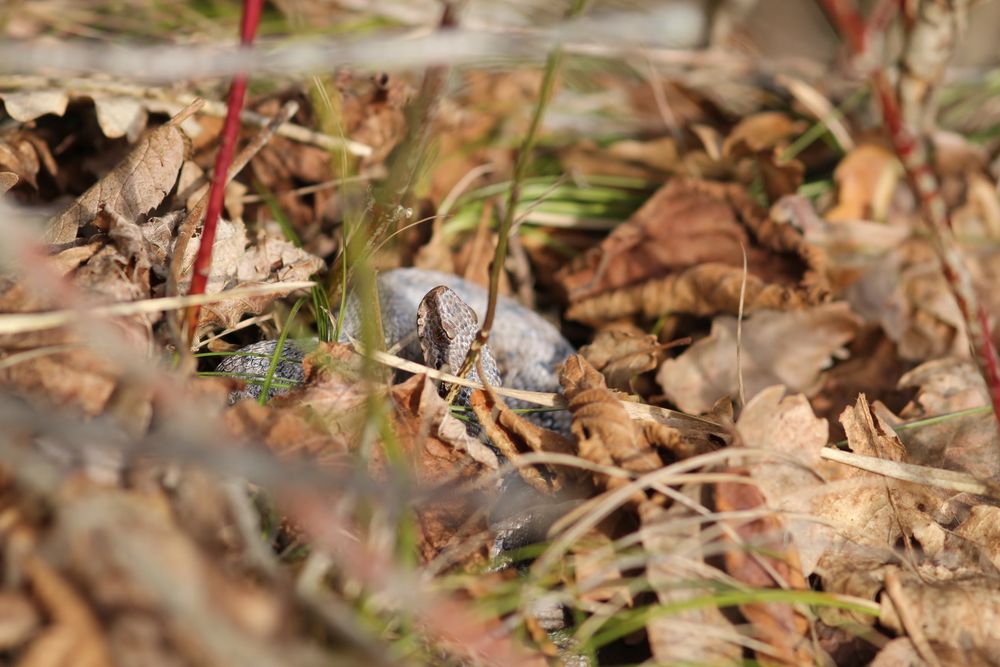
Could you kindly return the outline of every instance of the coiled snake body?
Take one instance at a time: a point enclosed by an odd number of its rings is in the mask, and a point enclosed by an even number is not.
[[[403,343],[400,356],[440,369],[458,370],[478,329],[477,314],[480,318],[486,309],[488,294],[484,288],[453,275],[423,269],[403,268],[381,273],[377,279],[386,348]],[[536,313],[507,298],[499,297],[493,329],[482,363],[489,383],[515,389],[548,392],[558,392],[557,367],[575,351],[555,327]],[[277,341],[260,341],[223,360],[217,371],[254,381],[236,397],[258,396]],[[302,367],[303,350],[299,343],[287,341],[275,371],[275,379],[299,383],[304,379]],[[341,341],[359,337],[361,307],[353,293],[347,302]],[[545,426],[563,431],[567,424],[567,414],[541,413],[532,418]]]
[[[452,275],[407,267],[379,274],[378,287],[386,348],[402,344],[400,355],[428,366],[457,373],[479,328],[478,319],[485,311],[488,297],[486,289]],[[490,343],[481,352],[483,373],[488,384],[523,390],[558,392],[557,368],[574,350],[557,329],[539,315],[509,299],[499,297]],[[527,486],[516,472],[506,476],[501,487],[501,501],[491,513],[490,523],[494,538],[490,551],[498,568],[508,565],[504,554],[542,539],[558,508]],[[277,341],[262,341],[241,349],[245,354],[227,357],[216,370],[256,381],[236,396],[260,396],[262,378],[267,374]],[[303,348],[296,342],[287,342],[275,371],[275,377],[295,382],[303,382]],[[563,626],[564,612],[560,605],[547,603],[532,610],[545,629],[556,630]],[[360,330],[360,303],[353,295],[347,301],[342,341],[358,337]],[[566,412],[541,412],[528,417],[546,428],[567,432],[570,419]],[[468,403],[470,391],[462,389],[456,402]],[[568,664],[587,664],[574,655]],[[480,435],[477,428],[470,425],[470,434]],[[468,378],[479,380],[474,368]],[[501,463],[504,458],[494,448]],[[509,401],[514,408],[518,401]]]

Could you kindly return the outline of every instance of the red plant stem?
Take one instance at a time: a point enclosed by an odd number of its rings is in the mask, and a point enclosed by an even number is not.
[[[221,136],[221,144],[215,163],[209,194],[203,230],[195,263],[189,295],[204,294],[211,269],[212,252],[219,217],[223,207],[226,176],[233,158],[240,128],[240,117],[247,89],[247,75],[239,74],[232,79],[228,95],[227,112]],[[252,45],[260,20],[264,0],[244,0],[241,27],[241,44],[246,46]],[[191,305],[187,312],[187,333],[189,341],[194,339],[201,307]]]
[[[852,53],[859,56],[866,51],[866,28],[864,19],[858,11],[853,0],[819,0],[834,26],[848,44]]]
[[[964,265],[953,236],[949,210],[941,195],[937,178],[928,161],[926,139],[913,131],[905,121],[898,94],[883,69],[875,69],[871,75],[873,87],[881,109],[885,127],[895,153],[902,164],[911,187],[918,198],[947,281],[965,322],[970,345],[988,388],[996,419],[1000,427],[1000,357],[992,339],[988,314],[978,299],[970,274]],[[820,0],[831,21],[844,38],[856,58],[865,58],[867,27],[853,0]],[[882,29],[892,6],[884,1],[877,9],[878,29]]]

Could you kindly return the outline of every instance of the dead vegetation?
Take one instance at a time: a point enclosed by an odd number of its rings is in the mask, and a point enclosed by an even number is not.
[[[372,664],[997,664],[1000,660],[1000,445],[995,412],[1000,386],[995,344],[1000,313],[1000,152],[993,52],[975,54],[997,2],[878,2],[863,16],[851,0],[823,0],[775,19],[775,2],[666,3],[662,6],[491,4],[271,2],[264,6],[265,48],[232,59],[240,2],[152,2],[75,2],[48,0],[0,8],[0,424],[0,662],[21,667]],[[371,327],[354,345],[335,342],[344,284],[373,304],[373,271],[410,265],[455,273],[549,315],[580,350],[560,370],[561,395],[485,388],[474,392],[469,411],[449,407],[436,382],[450,377],[376,348],[378,309],[364,312]],[[227,401],[240,379],[212,374],[221,357],[254,340],[319,337],[304,359],[305,383],[269,401]],[[546,500],[535,512],[537,544],[493,554],[491,513],[509,501],[498,482],[512,470]],[[191,288],[212,187],[222,187],[205,289]],[[572,415],[567,433],[545,430],[503,403],[512,397]],[[251,87],[244,109],[226,107],[226,79],[201,78],[189,47],[212,76],[248,74]],[[217,162],[227,111],[240,120],[233,164]],[[105,50],[113,45],[120,59],[167,58],[131,77]],[[507,461],[465,429],[474,420]],[[321,69],[318,53],[346,59]],[[796,53],[796,31],[813,37]]]

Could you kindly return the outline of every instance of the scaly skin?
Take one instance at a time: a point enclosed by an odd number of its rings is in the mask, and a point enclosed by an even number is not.
[[[499,297],[490,346],[505,388],[556,393],[559,389],[557,368],[574,350],[554,326],[536,313],[505,297]],[[381,273],[378,278],[380,304],[387,349],[405,338],[411,342],[399,353],[405,358],[424,363],[424,354],[415,335],[418,306],[428,292],[439,286],[447,286],[480,317],[485,311],[488,297],[486,289],[453,275],[422,269],[404,268]],[[268,357],[232,355],[219,364],[217,371],[245,377],[264,378],[277,341],[260,341],[244,348],[240,351]],[[276,375],[300,383],[304,378],[301,366],[302,344],[286,341],[285,350],[279,362]],[[352,294],[347,303],[341,340],[347,341],[360,335],[359,303]],[[533,418],[543,426],[563,430],[569,425],[566,413],[539,413]],[[260,384],[248,384],[247,389],[234,397],[259,396]],[[474,335],[478,327],[462,313],[462,325]],[[464,349],[458,351],[463,358],[471,339],[467,338]],[[530,407],[513,400],[513,407]]]

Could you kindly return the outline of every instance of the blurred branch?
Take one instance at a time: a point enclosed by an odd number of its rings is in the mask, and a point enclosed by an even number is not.
[[[559,44],[598,44],[605,48],[629,49],[692,48],[701,40],[704,18],[699,10],[683,5],[671,5],[647,12],[606,12],[598,19],[578,19],[547,28],[486,31],[455,27],[412,36],[397,32],[382,31],[366,38],[349,41],[340,36],[332,39],[258,42],[253,48],[226,47],[211,45],[138,46],[88,42],[0,41],[0,74],[35,74],[42,72],[54,77],[96,73],[125,81],[163,82],[226,77],[251,70],[257,76],[328,72],[340,66],[388,71],[413,70],[438,65],[456,66],[501,61],[524,63],[526,59],[541,60]]]

